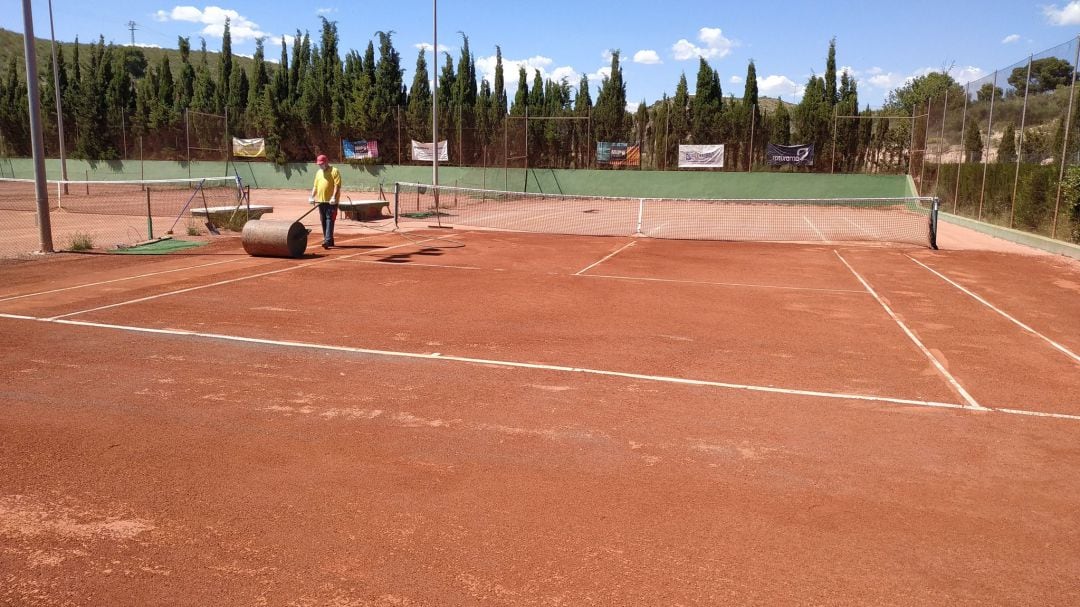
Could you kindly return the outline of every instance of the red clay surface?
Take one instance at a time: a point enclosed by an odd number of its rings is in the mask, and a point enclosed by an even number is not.
[[[0,266],[0,603],[18,605],[567,605],[600,604],[1060,605],[1080,603],[1080,391],[1078,266],[1060,258],[968,250],[669,241],[452,231],[410,232],[408,238],[348,225],[335,248],[297,260],[247,257],[234,236],[172,256],[64,255]],[[915,262],[922,262],[1031,328],[1022,328]],[[957,385],[985,410],[971,410]]]

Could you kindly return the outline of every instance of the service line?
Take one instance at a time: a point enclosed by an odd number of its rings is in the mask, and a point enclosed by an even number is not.
[[[177,295],[208,288],[281,273],[308,267],[318,264],[336,260],[346,260],[353,257],[381,252],[394,249],[442,239],[443,238],[431,238],[378,249],[360,252],[344,256],[329,256],[318,260],[260,273],[172,291],[135,299],[59,315],[51,317],[47,320],[56,320],[78,315],[139,303],[170,296]]]
[[[947,371],[943,365],[893,311],[862,276],[858,273],[838,251],[834,250],[835,254],[856,277],[884,309],[909,338],[930,361],[937,370],[946,380],[962,397],[967,403],[967,407],[973,409],[984,409],[963,387],[952,374]]]
[[[914,258],[907,256],[912,261],[922,267],[929,271],[948,283],[1018,326],[1024,330],[1041,339],[1070,358],[1076,363],[1080,363],[1080,356],[1070,350],[1064,346],[1045,336],[1028,325],[1024,323],[992,304],[982,297],[947,277],[945,275]]]
[[[743,283],[717,282],[659,278],[610,275],[584,274],[574,274],[587,278],[612,279],[617,280],[658,282],[707,286],[772,289],[800,291],[808,291],[833,293],[856,294],[862,296],[868,295],[865,290],[823,288]]]

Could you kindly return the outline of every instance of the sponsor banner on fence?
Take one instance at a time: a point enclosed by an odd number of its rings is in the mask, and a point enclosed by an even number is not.
[[[814,162],[814,144],[794,145],[786,146],[782,145],[768,144],[767,151],[767,165],[780,165],[787,164],[799,166],[813,166]]]
[[[422,143],[412,139],[411,146],[411,156],[413,161],[429,161],[433,161],[432,148],[432,143]],[[448,151],[447,140],[438,142],[438,161],[448,161]]]
[[[638,145],[632,145],[627,143],[609,142],[597,142],[596,160],[597,165],[608,166],[640,166],[640,149]]]
[[[378,158],[379,154],[378,143],[374,140],[342,140],[343,157],[347,160],[362,160]]]
[[[678,166],[682,168],[724,168],[724,160],[725,148],[724,144],[716,144],[714,145],[679,145],[678,152]]]
[[[262,158],[266,157],[265,142],[264,138],[253,138],[243,139],[234,137],[232,140],[232,152],[234,157],[258,158]]]

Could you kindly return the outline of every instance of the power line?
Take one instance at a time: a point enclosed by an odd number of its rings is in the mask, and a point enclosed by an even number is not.
[[[129,21],[127,24],[128,28],[131,32],[131,45],[135,47],[135,31],[137,28],[137,24],[133,21]]]

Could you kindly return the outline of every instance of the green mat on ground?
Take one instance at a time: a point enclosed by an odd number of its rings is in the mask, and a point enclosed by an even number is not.
[[[145,244],[111,251],[112,253],[123,254],[135,254],[158,255],[166,254],[185,249],[195,247],[204,246],[207,242],[187,241],[172,239],[168,239]]]

